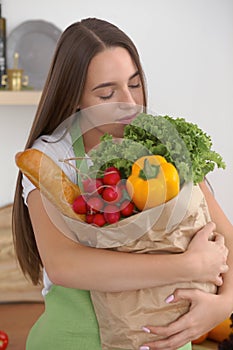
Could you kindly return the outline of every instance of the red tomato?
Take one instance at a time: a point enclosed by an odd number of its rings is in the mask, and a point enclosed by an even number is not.
[[[8,344],[9,341],[8,336],[5,332],[0,330],[0,348],[1,350],[5,350],[7,348]]]

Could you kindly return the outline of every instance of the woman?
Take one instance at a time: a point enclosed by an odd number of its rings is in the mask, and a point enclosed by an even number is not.
[[[174,255],[156,255],[121,253],[86,247],[67,238],[62,232],[66,230],[58,212],[48,202],[45,209],[40,194],[26,178],[19,174],[15,196],[13,215],[13,228],[16,251],[22,269],[31,279],[34,284],[40,283],[42,267],[43,269],[45,304],[45,312],[31,330],[27,343],[27,349],[90,349],[101,350],[98,327],[88,291],[93,290],[108,291],[131,290],[157,286],[169,283],[192,280],[213,282],[220,287],[218,295],[207,294],[197,290],[178,290],[166,302],[175,302],[180,299],[188,299],[191,303],[191,311],[167,327],[157,327],[142,324],[142,330],[164,336],[164,340],[142,345],[140,349],[191,349],[190,342],[216,325],[229,316],[233,308],[232,285],[232,253],[230,253],[226,264],[227,250],[224,244],[232,251],[233,227],[227,219],[204,183],[200,184],[206,198],[214,224],[210,223],[197,233],[185,253]],[[54,130],[78,110],[82,110],[111,102],[119,104],[123,117],[109,115],[109,120],[98,126],[92,118],[80,118],[80,127],[82,131],[89,130],[82,135],[85,153],[98,143],[101,135],[107,131],[117,137],[121,137],[125,126],[135,115],[136,106],[146,106],[146,97],[144,77],[137,51],[131,40],[120,30],[108,22],[96,19],[85,19],[68,27],[60,38],[26,147],[44,148],[44,135],[53,135],[53,143],[46,142],[46,150],[57,162],[60,154],[74,156],[70,132],[56,133],[54,142]],[[214,228],[223,235],[217,235],[215,243],[207,240]],[[69,172],[70,178],[75,181],[75,173]]]

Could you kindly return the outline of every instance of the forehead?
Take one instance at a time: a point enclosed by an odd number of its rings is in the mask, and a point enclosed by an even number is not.
[[[130,76],[135,73],[137,69],[136,65],[132,59],[130,55],[126,49],[119,47],[111,47],[99,53],[92,59],[88,68],[87,79],[86,83],[93,85],[108,81],[115,82],[123,80],[128,80]]]

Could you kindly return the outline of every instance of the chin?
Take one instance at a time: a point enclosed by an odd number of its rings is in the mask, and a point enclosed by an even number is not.
[[[101,130],[105,133],[111,134],[113,137],[118,138],[122,138],[124,134],[124,129],[126,125],[125,124],[113,123],[115,124],[111,124],[107,126],[109,127],[104,130]]]
[[[123,138],[124,134],[124,129],[126,125],[125,124],[121,124],[117,123],[119,124],[113,124],[115,125],[113,130],[113,134],[112,135],[117,138]]]

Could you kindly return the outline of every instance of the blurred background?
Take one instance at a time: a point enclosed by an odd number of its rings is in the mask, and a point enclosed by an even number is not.
[[[233,106],[232,100],[233,88],[233,0],[146,0],[142,1],[120,0],[113,2],[107,0],[91,1],[68,0],[64,3],[53,0],[48,1],[42,0],[33,2],[29,0],[2,0],[2,14],[7,20],[7,38],[11,38],[11,48],[17,38],[17,30],[23,22],[34,20],[42,20],[52,24],[61,31],[73,22],[77,21],[85,17],[98,17],[112,22],[125,31],[134,41],[139,51],[147,79],[149,98],[149,110],[154,113],[179,117],[184,117],[188,120],[196,123],[212,137],[214,149],[222,155],[227,165],[227,170],[216,170],[208,176],[215,192],[216,197],[229,218],[233,222],[232,200],[233,196],[233,164],[232,159],[233,145],[232,128]],[[17,169],[14,162],[15,153],[23,149],[37,106],[37,102],[20,104],[14,101],[5,103],[0,91],[0,143],[1,161],[0,186],[0,207],[7,205],[12,203],[17,173]],[[44,45],[38,40],[37,51],[43,55]],[[29,54],[21,48],[21,60]],[[26,33],[19,32],[18,40]],[[15,40],[12,36],[13,31],[16,35]]]

